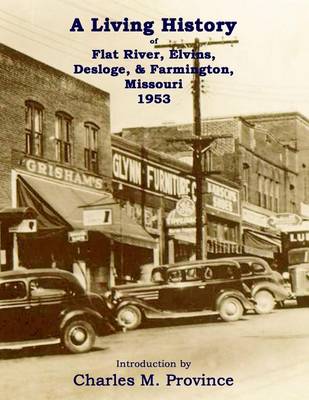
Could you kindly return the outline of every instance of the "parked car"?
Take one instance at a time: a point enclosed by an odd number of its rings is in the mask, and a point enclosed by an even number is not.
[[[212,262],[195,261],[178,264],[161,266],[153,269],[151,283],[141,283],[118,285],[104,295],[113,306],[113,310],[119,325],[127,329],[135,329],[142,323],[143,319],[174,318],[179,318],[217,314],[225,321],[235,321],[241,318],[244,312],[255,308],[250,298],[250,292],[240,280],[240,267],[235,261],[216,261]]]
[[[272,270],[268,263],[263,259],[258,257],[244,256],[237,256],[239,257],[226,258],[221,260],[233,260],[239,263],[241,270],[241,280],[251,289],[251,296],[256,300],[255,311],[259,314],[271,313],[277,303],[282,304],[287,299],[291,297],[291,293],[286,287],[282,275],[277,271]]]
[[[97,335],[101,334],[107,326],[108,309],[103,299],[98,295],[86,292],[74,275],[65,271],[54,269],[22,269],[14,271],[0,272],[0,349],[17,349],[26,347],[59,343],[69,351],[73,353],[79,353],[89,351],[93,346]]]

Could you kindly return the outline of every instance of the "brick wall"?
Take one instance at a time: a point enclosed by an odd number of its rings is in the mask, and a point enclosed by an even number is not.
[[[11,154],[12,150],[25,151],[25,100],[31,100],[36,101],[44,107],[43,114],[43,158],[50,160],[55,160],[55,143],[53,139],[55,132],[55,112],[60,111],[66,112],[73,117],[72,124],[73,129],[72,136],[73,148],[72,167],[84,169],[84,122],[94,122],[99,128],[99,173],[104,176],[111,177],[110,115],[109,110],[109,94],[102,91],[18,52],[0,44],[0,177],[1,188],[0,199],[0,208],[10,205],[10,186]],[[106,178],[106,188],[110,187],[110,178]]]

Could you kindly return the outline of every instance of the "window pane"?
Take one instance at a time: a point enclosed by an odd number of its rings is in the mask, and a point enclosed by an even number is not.
[[[25,298],[27,293],[26,292],[26,287],[23,281],[14,281],[12,282],[7,282],[0,285],[0,299],[3,300],[16,299]]]
[[[90,147],[90,142],[89,133],[90,135],[89,131],[89,127],[87,126],[85,126],[85,146],[88,150]]]
[[[31,130],[31,108],[30,106],[26,106],[26,110],[25,121],[26,128],[27,130]]]
[[[42,114],[41,110],[35,109],[34,110],[34,131],[37,132],[41,132],[42,130]]]
[[[55,137],[58,139],[62,138],[61,137],[61,119],[60,117],[56,117],[55,124]]]
[[[97,130],[94,128],[92,128],[91,131],[92,131],[91,138],[91,148],[92,150],[96,150],[97,148]]]
[[[38,156],[40,156],[42,153],[42,145],[41,140],[42,142],[42,138],[41,134],[36,133],[35,135],[34,150],[34,154]]]

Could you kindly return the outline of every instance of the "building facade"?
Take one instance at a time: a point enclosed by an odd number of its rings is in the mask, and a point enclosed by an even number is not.
[[[269,218],[278,213],[300,213],[301,202],[306,202],[307,180],[309,176],[306,172],[306,151],[308,120],[296,113],[265,116],[231,117],[227,118],[209,119],[202,121],[202,135],[219,136],[229,134],[230,138],[218,139],[205,155],[204,170],[210,177],[219,172],[221,177],[229,182],[233,182],[241,188],[242,232],[243,252],[262,256],[271,260],[279,254],[281,249],[280,234],[269,223]],[[192,165],[192,151],[182,139],[192,135],[192,124],[181,125],[125,129],[120,133],[122,137],[133,140],[160,151],[164,149],[178,158]],[[177,140],[173,142],[170,137]]]
[[[162,152],[158,152],[113,134],[112,139],[113,169],[113,190],[115,198],[120,199],[129,217],[137,221],[149,233],[158,240],[159,245],[157,257],[160,263],[181,261],[195,258],[195,211],[193,203],[192,212],[187,220],[178,215],[177,206],[182,199],[187,198],[191,199],[194,203],[196,195],[196,185],[191,166],[172,157]],[[205,179],[205,194],[203,200],[206,213],[205,233],[206,241],[204,245],[209,257],[227,256],[241,253],[241,216],[239,187],[223,179],[209,179]],[[137,266],[147,261],[138,258],[138,252],[135,253]]]
[[[152,250],[157,247],[156,241],[134,221],[128,219],[112,195],[112,162],[110,124],[109,94],[5,46],[0,45],[0,88],[1,120],[0,127],[1,153],[0,176],[2,190],[0,194],[1,248],[1,269],[5,270],[22,266],[30,268],[41,267],[59,267],[73,271],[94,290],[101,290],[115,281],[118,260],[115,255],[117,243],[135,244]]]

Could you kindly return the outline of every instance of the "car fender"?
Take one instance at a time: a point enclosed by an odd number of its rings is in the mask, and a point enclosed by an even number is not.
[[[116,313],[117,312],[122,308],[128,305],[133,305],[137,307],[141,310],[144,315],[147,315],[149,311],[150,312],[154,313],[154,312],[158,313],[161,311],[157,309],[147,304],[147,303],[142,300],[135,298],[131,297],[133,298],[120,299],[120,300],[117,305],[116,309]]]
[[[102,315],[95,311],[89,308],[85,308],[83,309],[71,310],[67,310],[61,313],[60,316],[60,332],[61,332],[66,324],[71,320],[80,318],[85,319],[92,323],[94,326],[96,332],[98,333],[105,320],[102,316]]]
[[[285,300],[289,297],[289,293],[285,288],[280,286],[277,284],[270,282],[259,282],[251,288],[251,293],[252,297],[255,297],[256,293],[261,290],[266,290],[270,292],[274,297],[276,301],[281,301]]]
[[[245,310],[255,309],[254,308],[254,302],[245,297],[244,294],[239,291],[235,290],[226,290],[218,294],[215,304],[216,308],[217,311],[219,307],[219,305],[225,298],[232,297],[238,299],[241,303]]]

